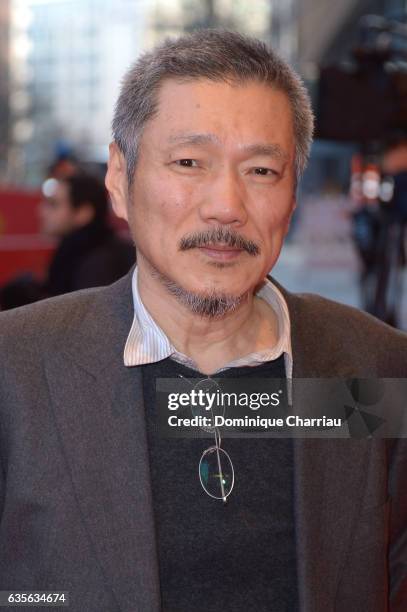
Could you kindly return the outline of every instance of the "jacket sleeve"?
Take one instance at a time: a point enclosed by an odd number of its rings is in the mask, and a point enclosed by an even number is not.
[[[407,439],[402,438],[390,441],[389,458],[390,475],[389,486],[389,492],[391,505],[390,514],[389,570],[390,574],[390,612],[405,612],[407,608]]]
[[[0,461],[0,530],[1,528],[1,520],[3,515],[3,511],[5,498],[5,494],[6,482],[3,467],[2,461]]]
[[[3,412],[2,408],[4,404],[4,375],[3,377],[4,368],[2,368],[3,372],[0,372],[0,530],[1,528],[1,520],[2,520],[5,497],[6,480],[5,475],[4,448],[3,432],[2,423]],[[0,362],[4,354],[2,356],[1,343],[0,346]]]

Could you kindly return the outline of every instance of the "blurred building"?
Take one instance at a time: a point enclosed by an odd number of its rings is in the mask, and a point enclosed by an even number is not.
[[[9,140],[9,109],[10,75],[9,71],[10,49],[10,0],[3,0],[0,4],[0,177],[5,173],[5,169]]]
[[[14,161],[14,176],[18,179],[20,165],[21,180],[30,183],[37,182],[57,150],[66,150],[73,147],[78,154],[86,159],[97,160],[106,156],[105,149],[109,139],[111,114],[120,79],[131,60],[137,56],[143,46],[147,2],[136,0],[13,0],[13,65],[14,84],[12,109],[17,157]]]
[[[155,0],[150,2],[151,10],[146,40],[149,46],[157,42],[167,35],[175,35],[185,31],[190,31],[200,27],[223,27],[239,31],[267,40],[269,36],[271,13],[275,3],[269,0],[256,0],[255,5],[247,0]]]

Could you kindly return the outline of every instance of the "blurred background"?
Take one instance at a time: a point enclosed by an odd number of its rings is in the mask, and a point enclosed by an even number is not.
[[[407,292],[405,234],[407,212],[407,0],[343,0],[337,4],[326,0],[77,0],[0,0],[0,308],[4,309],[69,290],[110,282],[125,270],[132,255],[125,256],[126,228],[109,217],[106,222],[121,242],[118,264],[105,279],[93,273],[112,250],[101,252],[100,224],[94,233],[96,208],[88,207],[92,185],[77,187],[69,179],[77,174],[103,181],[110,137],[110,122],[122,74],[142,50],[149,48],[164,37],[204,26],[226,27],[261,38],[276,48],[301,74],[311,94],[317,119],[316,135],[309,166],[299,188],[299,204],[282,254],[271,274],[290,290],[313,292],[363,309],[399,328],[407,330]],[[70,274],[66,266],[70,250],[92,243],[93,269],[88,260],[80,279],[71,277],[68,283],[52,283],[56,277]],[[66,206],[64,223],[60,222],[62,206]],[[108,234],[104,224],[103,241]]]

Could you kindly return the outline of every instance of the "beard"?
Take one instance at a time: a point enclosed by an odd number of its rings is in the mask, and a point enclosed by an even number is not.
[[[249,290],[237,296],[214,290],[203,293],[192,292],[186,289],[157,269],[146,257],[146,262],[150,269],[151,274],[163,285],[168,292],[193,314],[212,319],[220,318],[236,310],[241,303],[247,298]],[[186,251],[197,247],[220,243],[245,250],[253,258],[260,254],[260,247],[252,241],[246,239],[228,228],[218,227],[209,230],[188,235],[179,242],[179,251]],[[230,264],[223,262],[210,262],[216,268],[227,268]]]
[[[209,292],[205,294],[197,293],[190,291],[186,289],[157,270],[156,268],[152,267],[152,273],[160,282],[172,296],[173,296],[185,307],[193,314],[210,319],[215,319],[220,318],[236,310],[249,293],[246,292],[238,296],[228,294],[216,291]]]

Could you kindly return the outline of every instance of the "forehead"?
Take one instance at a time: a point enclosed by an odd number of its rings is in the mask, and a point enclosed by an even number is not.
[[[253,141],[268,141],[277,143],[289,152],[293,144],[293,127],[291,107],[287,95],[269,85],[253,81],[238,83],[215,82],[204,79],[181,82],[171,79],[163,81],[159,91],[157,113],[145,126],[144,134],[164,146],[176,143],[178,136],[187,133],[199,133],[209,132],[216,135],[218,141],[224,144],[231,142],[249,144]]]

